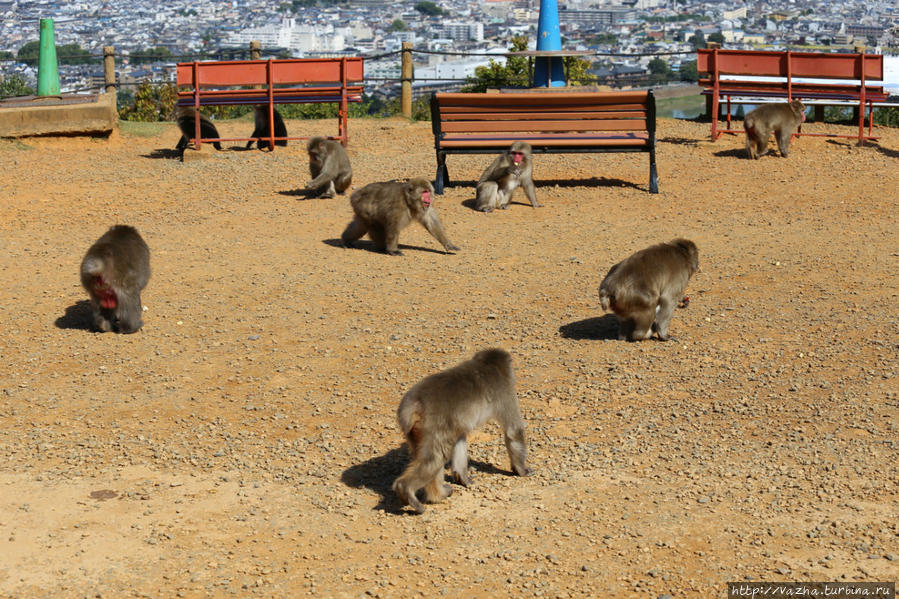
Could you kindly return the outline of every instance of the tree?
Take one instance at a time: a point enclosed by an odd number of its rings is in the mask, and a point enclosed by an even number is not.
[[[167,83],[160,84],[145,82],[140,84],[135,92],[132,105],[123,107],[120,111],[120,117],[122,120],[152,122],[170,120],[173,113],[177,96],[174,85]]]
[[[408,31],[408,27],[401,19],[397,19],[392,22],[390,27],[390,31],[395,32],[399,32]]]
[[[72,43],[56,47],[56,51],[59,64],[68,65],[89,64],[95,61],[87,50],[83,49],[78,44]]]
[[[654,57],[648,64],[648,68],[650,72],[650,83],[654,85],[665,83],[670,79],[671,70],[667,61],[659,57]]]
[[[526,87],[529,83],[529,73],[527,59],[519,56],[507,56],[505,66],[490,58],[488,65],[476,67],[474,76],[466,79],[467,85],[462,88],[462,92],[482,92],[489,88],[516,87]],[[524,36],[516,36],[511,39],[512,45],[510,51],[523,51],[527,49],[528,38]]]
[[[708,42],[715,42],[722,45],[726,42],[722,32],[718,31],[720,32],[715,32],[709,35],[707,39]]]
[[[0,51],[0,60],[11,60],[15,59],[15,55],[12,53],[8,51]]]
[[[696,60],[692,60],[681,64],[678,74],[681,81],[685,81],[694,82],[698,81],[698,73]]]
[[[19,50],[17,54],[17,59],[21,62],[33,67],[37,66],[39,61],[40,47],[40,41],[30,41],[23,45]]]
[[[415,4],[415,10],[427,16],[441,16],[447,13],[433,2],[425,0],[426,1],[421,1]]]
[[[0,82],[0,98],[5,98],[22,96],[35,95],[34,89],[27,85],[23,76],[16,74],[4,77]]]
[[[157,62],[171,62],[174,58],[172,53],[167,47],[161,47],[150,48],[143,50],[135,50],[130,53],[130,59],[133,64],[147,64]]]
[[[691,42],[694,47],[698,49],[706,47],[706,42],[705,37],[703,33],[700,29],[696,29],[692,38]]]

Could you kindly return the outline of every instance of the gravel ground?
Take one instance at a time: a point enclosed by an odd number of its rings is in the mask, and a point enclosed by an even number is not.
[[[417,224],[401,236],[402,257],[339,247],[338,237],[351,216],[347,198],[306,200],[300,191],[309,177],[302,143],[267,152],[205,149],[178,163],[171,151],[180,135],[172,124],[112,134],[111,139],[57,138],[0,141],[0,274],[0,597],[210,597],[227,596],[418,597],[724,597],[726,581],[795,580],[895,581],[899,576],[899,401],[897,397],[899,129],[879,129],[880,142],[862,147],[841,138],[807,137],[794,141],[790,158],[744,159],[742,136],[708,142],[708,124],[661,119],[658,155],[661,194],[648,194],[648,160],[640,153],[536,156],[539,209],[530,208],[520,191],[508,210],[487,215],[472,211],[473,185],[489,156],[450,156],[452,186],[436,205],[450,239],[463,249],[449,255]],[[491,424],[470,438],[474,484],[416,517],[399,505],[389,487],[408,460],[394,417],[400,397],[415,381],[492,345],[512,352],[535,475],[512,477],[498,427]],[[601,313],[596,289],[610,265],[642,247],[676,237],[688,237],[699,245],[701,269],[689,284],[690,307],[676,311],[669,342],[618,342],[613,317]],[[135,335],[93,334],[77,271],[85,249],[114,222],[135,225],[151,247],[153,275],[143,295],[145,327]],[[435,175],[431,125],[397,120],[352,120],[349,149],[357,188],[372,181]],[[335,121],[287,121],[289,132],[334,134]],[[222,123],[223,135],[249,134],[249,120]],[[804,131],[854,131],[851,127],[807,124]]]

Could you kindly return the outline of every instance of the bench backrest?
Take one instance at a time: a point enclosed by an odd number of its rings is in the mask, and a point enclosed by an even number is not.
[[[361,83],[364,77],[363,62],[362,57],[345,57],[341,58],[283,59],[202,62],[201,61],[177,63],[176,80],[178,86],[195,86],[195,82],[201,87],[220,87],[253,85],[324,84],[346,84]]]
[[[764,77],[781,77],[787,79],[799,78],[875,82],[883,81],[883,56],[878,54],[852,54],[784,51],[775,52],[767,51],[708,49],[698,49],[697,54],[697,69],[700,74],[700,83],[710,84],[723,76]]]
[[[569,92],[457,93],[435,93],[432,100],[432,128],[435,135],[443,133],[509,133],[595,131],[647,131],[655,133],[655,102],[651,90],[616,92]]]

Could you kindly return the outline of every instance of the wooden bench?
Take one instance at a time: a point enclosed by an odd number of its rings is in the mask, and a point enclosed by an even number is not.
[[[769,98],[798,99],[817,106],[832,105],[852,105],[857,109],[859,126],[858,137],[860,143],[873,138],[870,114],[875,103],[884,102],[888,96],[883,87],[883,55],[777,51],[728,50],[712,48],[697,50],[697,69],[700,75],[699,84],[705,86],[704,94],[711,96],[711,134],[713,142],[723,133],[738,133],[743,131],[731,128],[731,98],[756,99],[755,103],[762,103]],[[725,99],[727,111],[727,128],[718,129],[719,101]],[[865,109],[870,117],[867,136],[864,127]],[[813,135],[840,137],[856,137],[853,135],[836,135],[822,133]]]
[[[269,146],[273,148],[275,140],[302,140],[310,137],[275,137],[273,110],[276,104],[315,103],[338,103],[338,135],[328,139],[336,139],[346,146],[348,139],[348,103],[362,101],[363,61],[361,57],[335,58],[246,60],[238,61],[183,62],[177,64],[176,77],[179,106],[193,106],[197,111],[201,106],[220,105],[267,105],[269,109]],[[200,119],[195,119],[196,127],[194,143],[199,147],[202,142],[222,141],[258,141],[258,138],[201,138]]]
[[[446,160],[447,154],[494,154],[506,150],[515,140],[529,143],[535,153],[647,152],[650,159],[649,192],[658,194],[658,180],[655,158],[655,141],[656,110],[653,90],[642,91],[592,92],[434,93],[431,99],[432,126],[437,157],[436,193],[441,194],[449,181]]]

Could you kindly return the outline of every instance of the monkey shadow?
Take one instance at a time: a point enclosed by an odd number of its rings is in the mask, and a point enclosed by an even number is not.
[[[707,141],[707,139],[702,139],[675,137],[666,137],[658,140],[659,143],[669,143],[679,145],[698,145],[702,141]]]
[[[617,340],[619,328],[617,317],[613,314],[606,314],[600,317],[594,317],[563,325],[559,329],[562,338],[578,340]]]
[[[141,157],[151,159],[181,159],[181,153],[178,149],[158,148],[153,150],[148,154],[141,155]]]
[[[866,144],[869,144],[877,149],[879,152],[888,157],[895,158],[899,158],[899,151],[881,146],[878,141],[866,141]]]
[[[397,515],[408,513],[392,489],[393,482],[403,471],[411,459],[406,445],[399,448],[395,448],[383,455],[374,457],[359,464],[347,468],[341,475],[341,482],[352,488],[364,488],[373,491],[379,495],[379,500],[373,509]],[[496,474],[514,476],[512,472],[501,470],[490,464],[476,460],[469,460],[469,469],[486,474]]]
[[[73,329],[89,331],[94,331],[91,305],[89,300],[82,300],[67,308],[64,315],[56,319],[55,326],[61,329]]]
[[[719,157],[744,158],[749,158],[745,148],[734,148],[726,150],[719,151],[714,153],[714,156]],[[768,154],[772,154],[770,151]]]
[[[279,191],[280,195],[291,197],[295,197],[302,200],[319,199],[330,199],[328,198],[320,198],[317,190],[306,189],[304,188],[299,188],[299,189]]]
[[[354,242],[353,246],[348,248],[343,244],[342,239],[329,239],[323,240],[324,244],[329,246],[347,250],[364,250],[375,253],[386,253],[377,249],[373,241],[366,239],[358,240]],[[447,253],[442,250],[432,248],[400,244],[398,246],[399,251],[411,250],[441,254]]]

